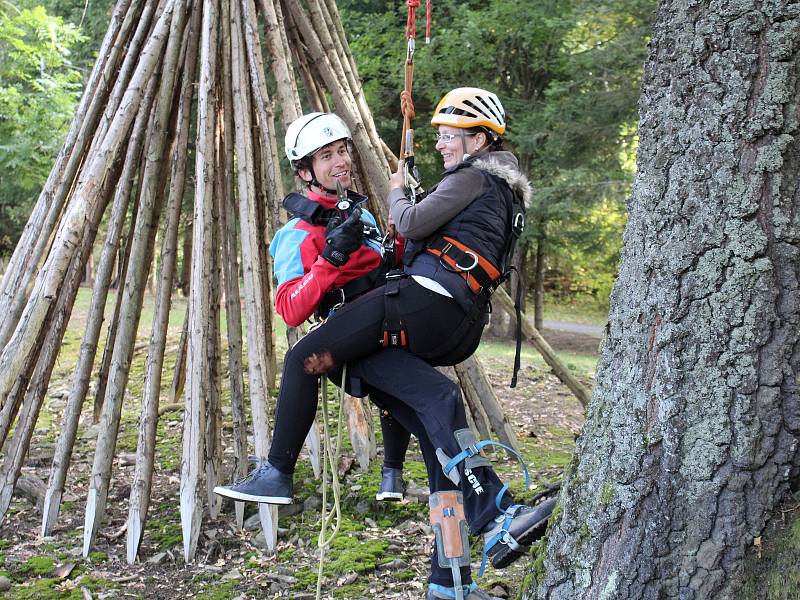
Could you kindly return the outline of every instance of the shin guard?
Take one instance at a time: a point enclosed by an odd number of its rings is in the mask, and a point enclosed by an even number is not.
[[[430,515],[430,522],[434,531],[438,556],[439,566],[443,568],[451,567],[453,575],[454,590],[457,600],[463,600],[464,596],[462,587],[460,567],[470,565],[470,556],[467,523],[465,517],[462,492],[456,491],[443,491],[432,494],[429,499]]]

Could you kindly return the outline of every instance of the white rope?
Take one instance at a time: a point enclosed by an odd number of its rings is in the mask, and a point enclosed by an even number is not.
[[[321,525],[318,541],[318,547],[320,552],[316,592],[316,600],[321,600],[321,593],[325,553],[340,529],[341,522],[340,483],[338,477],[338,467],[342,426],[343,408],[345,397],[346,365],[342,370],[342,375],[337,422],[335,446],[332,446],[329,431],[327,377],[323,376],[321,388],[322,435],[323,439],[322,450],[322,492]],[[331,474],[331,486],[334,498],[332,511],[326,515],[327,505],[327,474],[328,466],[330,466]],[[326,537],[326,532],[333,519],[334,525],[332,531]]]

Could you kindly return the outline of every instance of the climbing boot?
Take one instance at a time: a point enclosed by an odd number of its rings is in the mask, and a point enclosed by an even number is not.
[[[235,500],[274,504],[292,504],[293,484],[292,475],[282,473],[267,461],[263,461],[250,474],[229,486],[218,486],[213,489],[215,493]]]
[[[451,600],[457,598],[457,593],[455,587],[447,587],[431,583],[426,596],[426,600]],[[462,586],[464,600],[500,600],[498,597],[492,596],[477,588],[475,583]]]
[[[533,507],[517,505],[511,506],[502,514],[488,524],[483,530],[485,544],[483,562],[481,574],[485,565],[487,558],[496,569],[504,568],[515,561],[525,553],[531,544],[542,537],[546,530],[548,520],[556,503],[556,498],[551,498]]]
[[[383,500],[402,501],[404,497],[405,485],[402,475],[402,469],[400,469],[382,466],[382,477],[379,491],[376,495],[376,500]]]

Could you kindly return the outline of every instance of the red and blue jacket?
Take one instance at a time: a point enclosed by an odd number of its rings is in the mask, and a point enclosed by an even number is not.
[[[276,232],[270,245],[270,253],[273,259],[273,272],[278,286],[275,295],[275,309],[289,326],[297,326],[313,315],[325,295],[332,290],[340,288],[380,267],[382,262],[382,249],[379,239],[365,237],[360,248],[351,254],[347,263],[338,268],[320,256],[326,243],[326,225],[295,217]],[[338,198],[308,190],[306,194],[308,199],[320,205],[325,209],[334,209]],[[366,201],[366,197],[350,192],[349,197],[356,200],[348,211],[343,213],[343,219],[358,205]],[[362,207],[362,221],[377,228],[374,216]]]

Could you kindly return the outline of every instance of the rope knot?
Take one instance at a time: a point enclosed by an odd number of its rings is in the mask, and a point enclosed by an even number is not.
[[[415,111],[411,92],[406,90],[402,90],[400,96],[401,111],[405,118],[414,119],[415,117]]]

